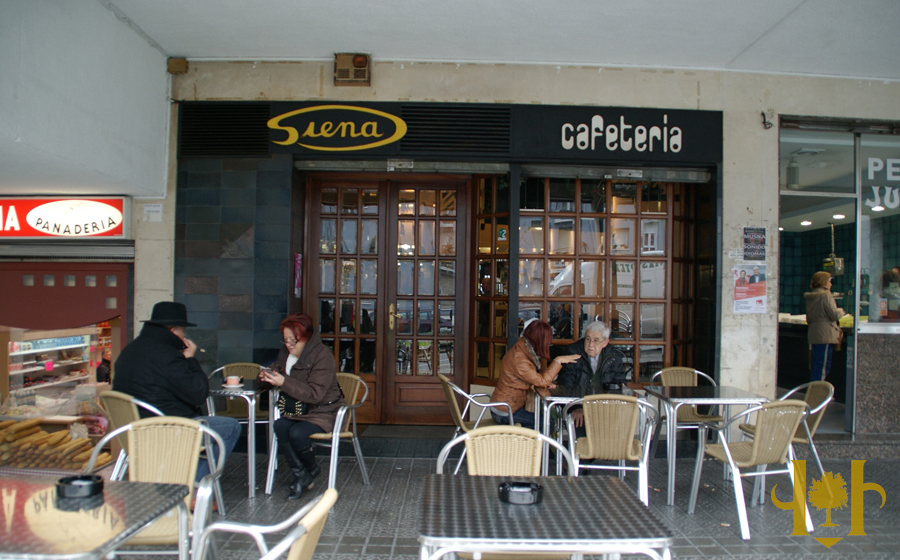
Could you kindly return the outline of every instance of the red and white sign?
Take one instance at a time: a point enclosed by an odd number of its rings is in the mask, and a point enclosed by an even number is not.
[[[103,237],[124,238],[124,198],[91,198],[69,199],[37,198],[0,198],[0,238],[24,238],[47,237],[75,238],[88,237]]]

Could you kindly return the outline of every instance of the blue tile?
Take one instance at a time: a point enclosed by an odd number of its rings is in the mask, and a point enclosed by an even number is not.
[[[219,294],[224,295],[231,295],[252,294],[254,280],[252,276],[223,276],[219,278]]]
[[[189,309],[188,311],[189,321],[197,324],[197,328],[204,329],[218,329],[218,313],[214,312],[194,312]]]
[[[280,259],[289,260],[290,256],[290,243],[286,241],[257,241],[254,245],[254,252],[256,257],[260,259]]]
[[[217,224],[199,224],[191,223],[186,225],[184,239],[188,241],[219,241],[219,232],[220,226]]]
[[[290,172],[264,171],[257,172],[257,190],[285,190],[290,191],[291,187],[291,179],[292,175]]]
[[[251,330],[253,327],[253,313],[237,312],[239,313],[219,313],[218,329],[222,330]]]
[[[220,189],[216,188],[190,188],[182,190],[179,194],[179,198],[184,200],[187,206],[195,205],[218,206],[220,203]]]
[[[236,276],[253,277],[254,273],[254,261],[250,259],[225,259],[216,262],[221,262],[220,271],[220,281],[227,277]]]
[[[290,206],[291,200],[291,193],[289,189],[256,189],[256,204],[260,206],[280,206],[278,205]]]
[[[253,307],[255,312],[260,313],[277,313],[283,315],[287,315],[288,299],[285,295],[256,295],[253,300]]]
[[[284,224],[278,224],[260,223],[256,225],[256,239],[259,241],[281,241],[290,242],[290,235],[291,229],[290,225]]]
[[[187,276],[215,276],[219,275],[220,265],[220,259],[184,259],[184,274]]]
[[[187,308],[189,313],[196,312],[218,312],[218,296],[209,294],[190,294],[185,296],[183,302]]]
[[[223,206],[221,209],[221,223],[253,223],[256,218],[256,207],[252,205],[247,206]]]
[[[277,277],[261,278],[257,277],[255,280],[254,291],[256,295],[287,295],[288,281],[286,277]]]
[[[290,224],[291,222],[290,205],[286,206],[256,206],[256,217],[255,221],[258,223]]]
[[[256,192],[252,189],[241,189],[231,188],[221,190],[221,202],[222,206],[245,206],[247,205],[254,206],[256,201]]]
[[[187,223],[187,212],[186,207],[181,205],[176,205],[176,224],[183,224]]]
[[[282,338],[279,329],[281,321],[285,318],[286,314],[276,313],[254,313],[253,326],[254,333],[270,333],[274,339],[270,341],[273,345]]]
[[[287,275],[293,276],[293,270],[292,259],[288,257],[279,259],[268,259],[256,258],[254,264],[254,275],[256,278],[277,277],[283,277]]]
[[[211,172],[222,171],[222,159],[182,159],[179,166],[181,170],[196,173]]]
[[[217,363],[221,364],[225,364],[239,362],[251,362],[253,357],[253,351],[251,347],[242,348],[219,348]]]
[[[254,189],[256,185],[256,171],[222,171],[222,189]]]
[[[226,348],[230,347],[239,348],[252,348],[253,342],[253,331],[249,330],[222,330],[218,332],[218,342],[219,348]]]
[[[290,172],[293,168],[293,161],[291,156],[286,154],[278,154],[270,157],[269,159],[261,160],[258,165],[258,169],[261,171],[283,171]]]
[[[219,223],[221,220],[221,213],[219,207],[209,206],[187,206],[187,213],[186,217],[187,223]]]

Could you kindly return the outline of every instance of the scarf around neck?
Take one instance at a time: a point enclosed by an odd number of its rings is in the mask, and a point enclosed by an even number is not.
[[[534,364],[537,371],[540,371],[541,367],[540,357],[536,353],[531,343],[527,339],[523,338],[523,341],[531,359]]]

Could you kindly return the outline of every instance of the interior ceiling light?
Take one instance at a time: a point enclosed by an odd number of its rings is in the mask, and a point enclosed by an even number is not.
[[[833,219],[840,220],[844,219],[847,217],[843,214],[835,214],[831,217],[833,217]]]
[[[783,231],[784,229],[783,227],[779,227],[778,229],[779,231]]]
[[[793,156],[787,165],[786,178],[786,189],[796,190],[800,188],[799,166],[794,157]]]
[[[872,211],[875,212],[880,212],[885,210],[886,209],[882,206],[879,205],[877,206],[872,207]]]
[[[805,221],[801,221],[800,225],[803,226],[808,226],[812,225],[812,222],[807,220],[803,220]]]

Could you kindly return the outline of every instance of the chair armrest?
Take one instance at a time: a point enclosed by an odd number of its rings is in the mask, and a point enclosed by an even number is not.
[[[289,532],[287,536],[283,539],[259,560],[275,560],[279,558],[298,540],[304,535],[306,534],[306,527],[303,525],[299,525]]]

